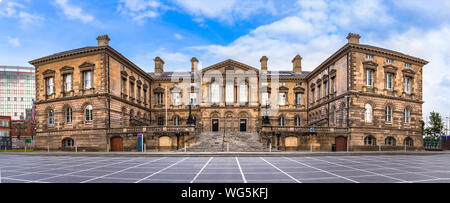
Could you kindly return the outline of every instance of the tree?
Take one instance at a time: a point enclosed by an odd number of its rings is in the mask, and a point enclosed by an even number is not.
[[[432,111],[430,114],[428,125],[424,130],[425,135],[432,138],[437,139],[441,136],[445,134],[444,133],[445,128],[442,122],[442,118],[440,114],[436,112]]]

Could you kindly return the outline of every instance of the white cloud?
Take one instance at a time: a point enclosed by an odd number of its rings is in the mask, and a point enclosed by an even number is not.
[[[278,13],[274,5],[273,0],[238,0],[240,1],[234,0],[210,1],[211,0],[175,0],[174,2],[186,11],[191,15],[201,18],[206,18],[217,19],[221,21],[231,23],[239,19],[245,19],[258,13],[264,11],[273,14]]]
[[[141,23],[147,18],[154,18],[159,16],[161,12],[165,12],[164,11],[169,9],[169,7],[163,4],[158,0],[120,0],[117,10],[122,14],[130,16],[133,20]]]
[[[175,33],[174,36],[175,39],[179,40],[183,39],[183,36],[181,34]]]
[[[6,1],[4,2],[0,2],[0,17],[10,18],[14,18],[18,19],[21,25],[24,26],[35,24],[39,24],[45,19],[37,14],[33,14],[26,11],[26,6],[20,3],[19,3],[12,1]]]
[[[19,38],[10,37],[6,37],[8,38],[8,42],[11,46],[15,48],[16,47],[20,46],[20,43]]]
[[[81,7],[76,6],[69,3],[69,0],[56,0],[54,1],[57,7],[59,7],[68,18],[74,20],[80,20],[84,23],[88,23],[93,21],[94,19],[94,17],[92,15],[85,13]]]

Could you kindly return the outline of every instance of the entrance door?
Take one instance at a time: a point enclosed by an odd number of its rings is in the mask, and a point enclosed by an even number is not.
[[[242,132],[246,132],[247,130],[247,120],[245,119],[241,119],[240,122],[240,131]]]
[[[119,152],[123,151],[123,139],[120,137],[113,137],[110,142],[111,144],[111,151],[114,152]]]
[[[218,132],[219,130],[219,120],[217,119],[213,119],[212,122],[212,131],[214,132]]]
[[[347,138],[345,137],[336,137],[335,140],[336,147],[336,151],[347,151]]]

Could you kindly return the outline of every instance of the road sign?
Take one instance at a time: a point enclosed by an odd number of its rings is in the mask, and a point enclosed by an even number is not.
[[[25,139],[25,143],[27,144],[31,144],[32,142],[32,140],[30,139]]]
[[[311,128],[311,132],[315,132],[315,128]]]

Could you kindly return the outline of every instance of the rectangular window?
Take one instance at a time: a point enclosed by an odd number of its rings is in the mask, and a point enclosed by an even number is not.
[[[68,92],[72,90],[72,74],[65,74],[64,77],[64,84],[65,92]]]
[[[279,93],[279,105],[282,106],[286,105],[286,93]]]
[[[370,88],[373,88],[373,73],[374,71],[370,69],[366,69],[366,86]]]
[[[393,74],[391,73],[386,73],[386,89],[390,91],[394,90],[393,89]]]
[[[229,104],[234,103],[234,84],[230,83],[232,84],[228,84],[227,82],[226,87],[226,102]]]
[[[123,78],[122,77],[121,83],[122,89],[122,93],[126,94],[127,93],[126,89],[127,90],[126,86],[127,82],[127,79]]]
[[[279,86],[285,86],[287,84],[285,82],[281,82],[280,81]]]
[[[130,97],[134,98],[135,94],[134,83],[132,82],[130,82],[130,89],[129,87],[130,93],[129,92],[130,96]]]
[[[211,85],[211,102],[214,103],[219,103],[220,101],[220,88],[219,84],[214,83],[214,84]]]
[[[269,93],[267,92],[263,92],[261,95],[261,103],[264,107],[265,106],[269,105]]]
[[[410,94],[411,92],[411,78],[409,77],[405,77],[405,93]]]
[[[409,109],[405,109],[404,114],[404,122],[405,124],[409,124],[410,122],[410,110]]]
[[[366,59],[369,60],[373,60],[374,58],[374,56],[372,55],[366,55]]]
[[[172,101],[174,106],[179,106],[180,104],[180,93],[176,92],[178,93],[173,93],[172,96],[173,101]]]
[[[141,87],[137,86],[137,96],[136,98],[139,102],[141,99]]]
[[[147,91],[145,88],[143,91],[144,97],[144,101],[143,99],[144,104],[147,104]]]
[[[246,84],[241,84],[239,90],[240,88],[240,101],[241,103],[245,103],[248,102],[248,88]]]
[[[300,93],[296,93],[296,104],[298,105],[302,105],[302,94]]]
[[[386,109],[386,123],[392,123],[392,108],[389,106],[387,106]]]
[[[197,105],[197,94],[195,93],[190,93],[190,104],[195,105]]]
[[[54,92],[54,79],[53,77],[49,77],[48,79],[47,77],[47,95],[52,95]]]
[[[301,86],[303,84],[301,83],[296,83],[296,86]]]
[[[408,63],[405,63],[405,67],[410,68],[412,68],[412,65]]]
[[[394,62],[394,60],[392,59],[387,59],[386,62],[390,64],[393,64]]]
[[[157,98],[157,105],[163,105],[163,94],[162,93],[158,93],[156,94]]]
[[[83,72],[84,80],[84,89],[91,89],[92,87],[92,71],[85,71]]]

